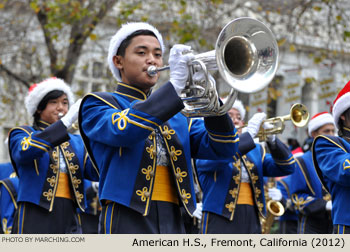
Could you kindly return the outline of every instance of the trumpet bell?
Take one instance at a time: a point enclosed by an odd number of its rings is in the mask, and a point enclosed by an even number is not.
[[[268,85],[273,78],[277,70],[278,62],[278,56],[279,52],[277,43],[271,30],[260,21],[246,17],[242,17],[233,20],[226,25],[221,31],[216,42],[216,61],[218,70],[225,81],[234,89],[239,92],[248,93],[253,93],[261,90]]]
[[[290,110],[290,115],[292,123],[297,127],[303,127],[308,123],[309,117],[309,113],[306,106],[303,104],[297,103],[293,105]]]

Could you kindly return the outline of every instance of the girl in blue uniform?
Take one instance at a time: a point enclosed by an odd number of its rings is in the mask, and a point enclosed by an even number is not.
[[[70,88],[63,80],[56,78],[49,78],[38,84],[32,85],[25,101],[25,105],[29,114],[33,116],[33,126],[22,126],[11,129],[9,136],[9,151],[12,163],[19,179],[17,200],[18,204],[13,223],[12,232],[16,234],[29,233],[81,233],[81,229],[78,221],[76,209],[78,207],[84,210],[85,206],[85,197],[83,181],[85,176],[91,179],[98,180],[98,174],[89,161],[80,136],[68,133],[68,129],[77,118],[80,101],[74,104],[74,98]]]

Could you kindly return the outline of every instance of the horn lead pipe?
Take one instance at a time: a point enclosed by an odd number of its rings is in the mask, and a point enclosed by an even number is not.
[[[157,68],[156,66],[150,66],[149,68],[148,66],[147,73],[148,75],[152,77],[156,75],[159,71],[167,70],[171,68],[169,66],[165,66]]]

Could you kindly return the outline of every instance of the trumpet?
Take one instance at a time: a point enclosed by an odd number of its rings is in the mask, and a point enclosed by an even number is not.
[[[290,120],[297,127],[303,127],[308,123],[309,119],[309,113],[307,108],[304,104],[298,103],[294,103],[290,110],[290,113],[284,116],[270,118],[263,121],[258,132],[256,137],[258,137],[260,142],[266,141],[268,135],[280,134],[284,131],[285,127],[285,121]],[[265,129],[262,125],[266,122],[269,123],[273,125],[273,127],[269,129]],[[247,126],[247,124],[246,123],[243,127],[237,128],[239,129]]]
[[[259,91],[266,87],[273,78],[277,70],[278,46],[271,30],[260,21],[250,18],[245,17],[232,20],[222,29],[216,41],[215,50],[195,55],[194,59],[189,65],[189,76],[185,87],[181,94],[181,98],[185,106],[181,113],[188,117],[196,117],[221,115],[227,112],[232,106],[237,96],[237,92],[251,93]],[[209,74],[209,70],[218,70],[222,78],[231,88],[225,103],[221,104],[216,88],[215,80]],[[170,68],[167,66],[159,68],[150,65],[147,72],[149,76],[153,76],[160,72]],[[193,75],[198,72],[204,73],[204,77],[199,80],[194,80]]]

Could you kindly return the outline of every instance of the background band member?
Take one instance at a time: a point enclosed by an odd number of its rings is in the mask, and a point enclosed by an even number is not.
[[[110,69],[117,81],[117,87],[114,93],[89,93],[82,101],[79,118],[81,134],[92,158],[100,172],[99,195],[102,205],[102,221],[99,232],[106,233],[186,233],[180,212],[181,204],[191,217],[196,208],[196,201],[191,164],[191,157],[217,159],[231,156],[236,152],[239,140],[231,120],[227,115],[190,120],[179,113],[185,106],[179,96],[185,86],[188,76],[188,64],[193,58],[193,53],[188,53],[190,46],[176,45],[172,47],[169,58],[170,72],[170,80],[155,91],[151,92],[160,75],[150,76],[146,72],[149,66],[159,67],[163,65],[162,57],[164,52],[163,38],[156,28],[147,23],[138,22],[123,25],[110,41],[108,60]]]
[[[282,196],[282,200],[278,200],[283,204],[285,211],[282,216],[280,216],[278,221],[279,225],[279,231],[277,231],[281,234],[295,234],[297,233],[298,221],[298,216],[295,209],[294,205],[292,204],[290,190],[290,186],[293,182],[291,179],[291,175],[286,176],[286,177],[278,179],[276,183],[277,185],[277,189],[281,191]],[[294,157],[296,157],[294,153]]]
[[[79,208],[77,209],[83,234],[97,234],[98,232],[99,223],[99,219],[101,211],[101,207],[99,202],[98,193],[98,182],[92,181],[85,179],[84,181],[84,185],[86,197],[86,207],[84,211],[83,211]]]
[[[0,206],[1,228],[1,234],[10,234],[12,230],[12,227],[14,214],[17,208],[17,200],[18,182],[18,178],[12,167],[11,163],[0,164],[1,175],[7,174],[7,177],[0,177]]]
[[[313,163],[311,149],[301,156],[296,158],[297,162],[297,167],[295,171],[291,176],[291,180],[292,182],[290,186],[292,201],[299,215],[298,222],[298,233],[303,234],[323,234],[332,233],[332,222],[330,216],[330,212],[332,207],[332,203],[330,199],[330,195],[324,190],[315,170]],[[309,122],[308,127],[308,135],[314,138],[320,135],[334,135],[335,131],[334,118],[327,112],[322,112],[313,116]]]
[[[331,212],[333,224],[333,233],[339,234],[350,233],[350,214],[349,216],[350,202],[349,200],[350,196],[350,141],[350,83],[349,81],[338,94],[333,103],[332,113],[333,115],[335,124],[338,130],[339,137],[337,137],[326,135],[321,135],[315,138],[312,148],[313,154],[313,162],[319,177],[325,187],[331,195],[332,201],[332,210]]]
[[[266,212],[264,190],[264,176],[270,177],[287,175],[294,171],[295,161],[288,147],[281,142],[276,136],[269,137],[267,144],[272,154],[267,153],[262,145],[258,144],[253,144],[254,148],[247,152],[246,144],[252,142],[265,118],[265,113],[257,113],[248,121],[247,132],[240,134],[240,143],[238,152],[235,154],[233,159],[219,160],[197,160],[197,166],[199,179],[203,193],[203,202],[202,233],[261,233],[260,216],[265,216]],[[228,112],[232,120],[236,126],[243,125],[243,121],[245,113],[244,107],[240,101],[236,100],[232,109]]]
[[[17,200],[18,204],[11,233],[17,234],[28,233],[81,233],[76,211],[77,207],[85,209],[85,198],[83,182],[85,174],[91,179],[98,180],[98,174],[89,161],[80,136],[69,134],[67,130],[77,118],[80,101],[74,104],[73,94],[70,88],[63,80],[56,78],[49,78],[40,83],[32,85],[25,100],[25,105],[28,113],[34,117],[33,126],[22,126],[11,129],[9,136],[9,152],[13,166],[19,179]]]

